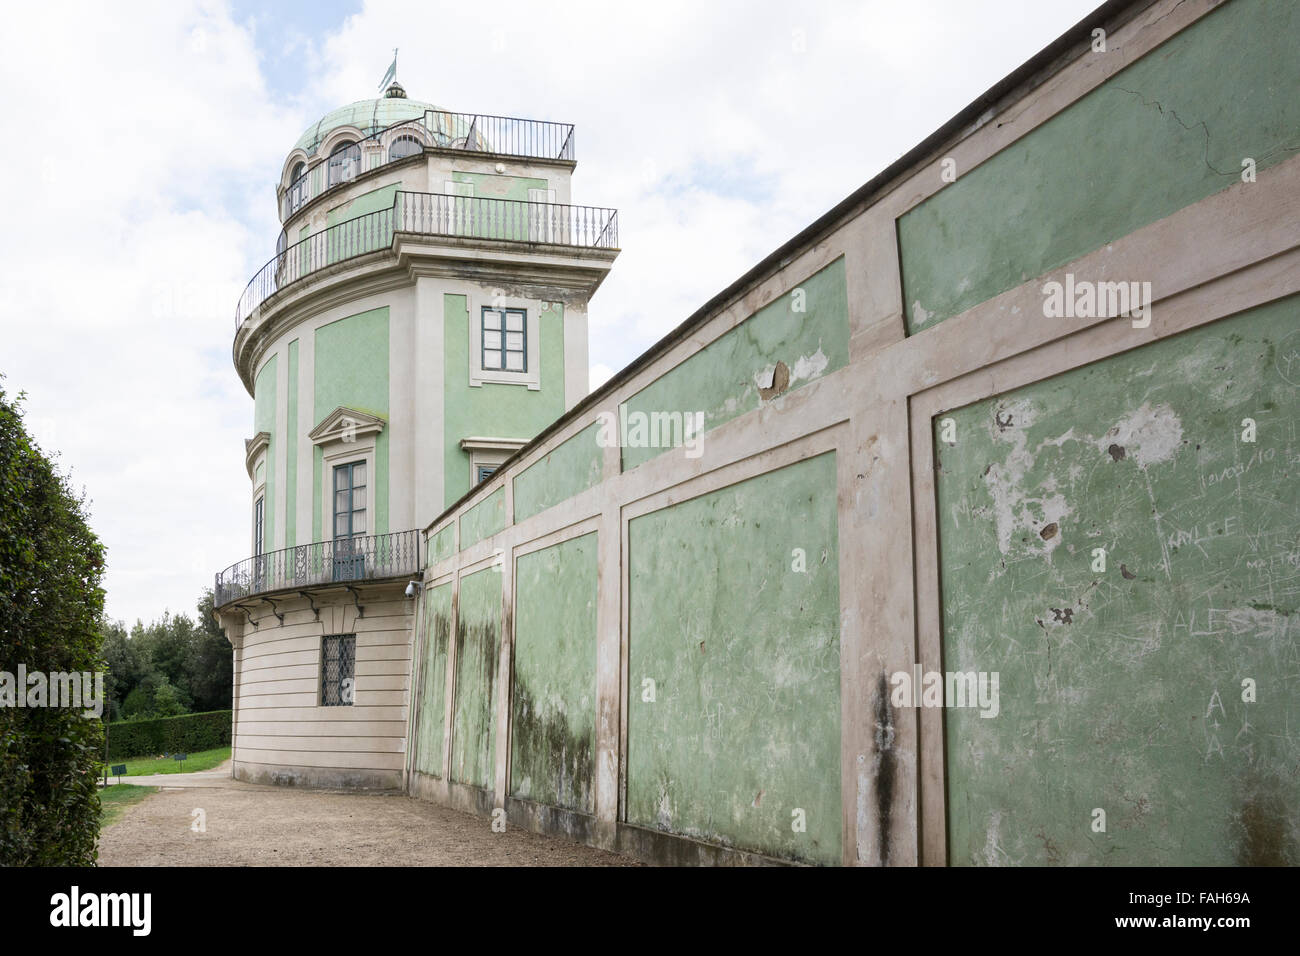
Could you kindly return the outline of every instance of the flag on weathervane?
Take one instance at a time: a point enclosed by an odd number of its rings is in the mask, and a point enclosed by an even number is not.
[[[395,80],[396,76],[397,62],[397,47],[394,50],[394,58],[379,86],[380,91],[384,90],[391,81]]]

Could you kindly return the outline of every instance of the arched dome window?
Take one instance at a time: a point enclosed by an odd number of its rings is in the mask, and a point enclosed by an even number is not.
[[[411,135],[402,135],[394,139],[389,148],[388,158],[390,162],[420,153],[423,148],[422,143],[415,137]]]
[[[299,161],[293,165],[289,175],[287,193],[285,197],[282,215],[290,215],[305,204],[308,197],[308,184],[305,177],[306,169],[306,162]]]
[[[328,162],[328,184],[332,186],[354,178],[360,170],[360,162],[361,154],[360,149],[354,141],[344,140],[335,146],[330,155]]]

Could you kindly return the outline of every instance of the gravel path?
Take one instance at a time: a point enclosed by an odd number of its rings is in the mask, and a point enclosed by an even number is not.
[[[402,795],[376,795],[252,786],[226,777],[223,785],[210,778],[177,784],[179,775],[172,775],[157,793],[126,809],[123,817],[101,833],[100,866],[157,865],[208,866],[275,865],[338,866],[426,865],[621,866],[638,865],[622,856],[513,827],[502,833],[492,833],[489,818],[470,815]],[[205,811],[206,833],[193,832],[196,807]]]

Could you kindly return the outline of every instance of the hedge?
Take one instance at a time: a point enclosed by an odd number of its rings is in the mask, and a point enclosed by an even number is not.
[[[232,711],[227,709],[165,718],[112,722],[108,729],[108,761],[181,752],[187,753],[208,750],[231,745]]]
[[[104,548],[87,524],[85,501],[27,433],[21,417],[21,399],[10,401],[0,386],[0,671],[12,676],[22,667],[47,674],[92,673],[104,671],[99,623],[103,612]],[[97,757],[104,751],[102,721],[85,718],[83,709],[63,706],[14,707],[11,695],[0,709],[0,866],[88,866],[96,863],[100,805],[94,774]]]

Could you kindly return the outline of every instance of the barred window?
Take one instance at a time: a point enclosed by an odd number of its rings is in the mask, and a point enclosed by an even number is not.
[[[354,688],[355,634],[323,636],[322,641],[321,672],[322,680],[321,706],[351,706],[354,701]]]

